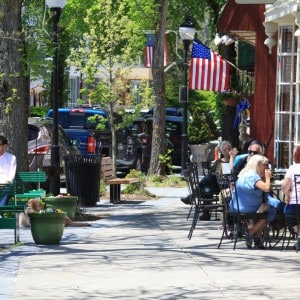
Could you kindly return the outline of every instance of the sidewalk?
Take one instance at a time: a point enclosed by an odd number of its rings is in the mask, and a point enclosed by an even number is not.
[[[222,232],[218,221],[200,221],[191,240],[186,239],[191,222],[185,219],[190,207],[180,202],[180,197],[187,195],[187,189],[150,189],[153,193],[163,197],[158,200],[137,201],[136,203],[112,205],[108,200],[100,200],[100,204],[92,208],[86,208],[86,211],[99,212],[111,215],[110,217],[92,222],[93,226],[83,228],[66,227],[61,243],[57,246],[34,245],[29,228],[21,229],[21,240],[24,245],[11,250],[0,252],[1,263],[0,270],[0,299],[67,299],[240,299],[300,299],[300,291],[298,286],[300,266],[298,262],[300,253],[296,253],[294,250],[282,251],[278,248],[271,250],[248,250],[243,242],[238,242],[236,251],[232,251],[232,243],[226,240],[220,249],[216,249]],[[1,230],[1,245],[13,242],[13,233],[8,230]]]

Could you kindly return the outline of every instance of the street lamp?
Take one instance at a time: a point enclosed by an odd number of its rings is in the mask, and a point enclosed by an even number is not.
[[[51,153],[51,161],[50,182],[50,192],[54,195],[58,195],[60,192],[60,157],[59,153],[58,132],[58,95],[59,88],[58,73],[58,24],[62,9],[66,3],[66,0],[46,0],[46,4],[50,9],[52,14],[53,26],[53,41],[54,50],[53,65],[54,67],[52,75],[53,97],[52,101],[53,117]]]
[[[188,55],[189,47],[191,43],[194,39],[195,31],[195,27],[193,21],[188,16],[180,26],[179,29],[180,36],[183,42],[184,48],[184,80],[183,85],[181,89],[180,100],[183,106],[183,112],[182,135],[182,142],[181,165],[181,175],[185,176],[184,175],[187,166],[186,165],[188,161],[188,149],[187,126],[187,109],[188,91],[187,87],[188,79]]]

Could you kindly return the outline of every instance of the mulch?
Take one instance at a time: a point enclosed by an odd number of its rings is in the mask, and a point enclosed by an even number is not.
[[[136,204],[141,203],[148,200],[156,200],[159,198],[155,197],[150,197],[149,195],[131,194],[121,194],[121,200],[122,204]],[[79,222],[85,222],[94,221],[107,218],[111,216],[109,214],[101,213],[82,213],[78,214],[78,212],[75,216],[74,221]],[[109,192],[105,192],[104,194],[100,196],[100,203],[102,198],[103,199],[109,200]]]
[[[83,213],[85,214],[81,214],[75,215],[74,221],[79,222],[90,221],[94,221],[107,218],[111,216],[108,214],[89,214]]]

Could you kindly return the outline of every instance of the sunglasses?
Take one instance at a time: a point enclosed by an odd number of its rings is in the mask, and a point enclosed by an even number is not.
[[[249,155],[253,154],[254,155],[259,154],[258,151],[256,151],[248,150],[248,154],[251,154]]]

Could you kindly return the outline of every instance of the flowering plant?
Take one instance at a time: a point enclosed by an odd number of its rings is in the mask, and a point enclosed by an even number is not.
[[[60,209],[54,208],[46,208],[45,206],[45,208],[38,211],[38,213],[42,214],[45,213],[63,213],[65,212]]]
[[[224,91],[219,94],[222,99],[235,98],[233,99],[240,100],[242,96],[242,94],[241,93],[234,90],[227,90],[225,91]]]
[[[46,204],[43,200],[37,199],[30,199],[27,203],[28,208],[28,212],[33,213],[38,213],[42,214],[49,213],[63,213],[65,212],[60,209],[54,208],[47,208]]]
[[[48,193],[47,198],[61,198],[72,197],[76,197],[78,196],[73,196],[69,193],[65,194],[59,194],[55,196],[51,194],[49,194]]]

